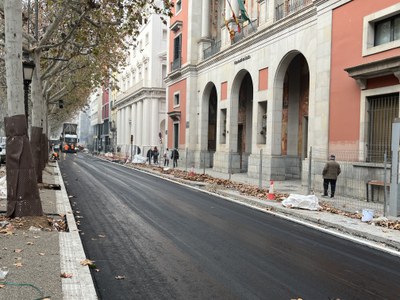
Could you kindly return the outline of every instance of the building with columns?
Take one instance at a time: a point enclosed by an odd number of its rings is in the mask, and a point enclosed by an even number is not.
[[[368,113],[370,107],[386,106],[390,113],[389,123],[398,114],[399,78],[399,19],[400,9],[398,1],[392,0],[229,0],[207,0],[199,1],[175,0],[174,15],[169,22],[169,67],[167,79],[168,146],[179,148],[184,154],[188,149],[190,165],[210,167],[221,172],[247,172],[249,176],[257,177],[262,156],[262,173],[266,179],[285,180],[293,178],[306,180],[310,150],[314,148],[313,157],[324,163],[330,153],[350,151],[355,154],[355,161],[367,164],[357,175],[361,181],[373,168],[370,154],[383,143],[378,136],[373,137],[372,122]],[[388,105],[384,100],[374,102],[372,98],[379,95],[389,95]],[[383,130],[387,124],[382,122],[376,125]]]
[[[116,144],[122,155],[129,157],[138,146],[143,153],[151,147],[157,146],[159,149],[163,148],[166,127],[165,120],[166,106],[165,85],[164,81],[167,71],[167,28],[158,15],[153,14],[149,16],[147,24],[143,25],[134,45],[130,48],[126,66],[120,73],[116,75],[119,91],[113,91],[112,108],[115,114],[115,124]]]

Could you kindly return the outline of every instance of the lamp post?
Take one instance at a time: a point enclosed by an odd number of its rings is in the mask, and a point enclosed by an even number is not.
[[[23,61],[23,72],[24,92],[24,98],[25,114],[27,122],[28,122],[28,100],[29,90],[29,86],[32,80],[34,68],[35,68],[35,65],[33,61]]]

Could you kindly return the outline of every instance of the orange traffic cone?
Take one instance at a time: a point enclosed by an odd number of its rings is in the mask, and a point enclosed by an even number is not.
[[[274,187],[274,182],[272,179],[270,182],[270,186],[268,192],[268,199],[271,200],[275,200]]]
[[[194,176],[195,174],[193,165],[189,173],[189,176]]]

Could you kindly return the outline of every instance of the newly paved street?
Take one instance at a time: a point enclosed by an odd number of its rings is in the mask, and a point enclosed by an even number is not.
[[[290,299],[294,298],[313,299],[400,299],[400,258],[343,240],[317,231],[189,188],[83,154],[71,155],[60,161],[60,166],[70,199],[77,216],[87,257],[95,261],[97,270],[92,270],[99,297],[103,299]]]

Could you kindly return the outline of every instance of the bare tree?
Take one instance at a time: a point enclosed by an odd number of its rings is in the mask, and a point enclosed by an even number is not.
[[[8,117],[5,118],[5,128],[7,139],[7,167],[6,171],[7,181],[7,217],[36,216],[43,215],[43,212],[39,195],[35,171],[32,161],[32,157],[30,145],[27,134],[27,122],[25,117],[24,110],[22,67],[22,21],[21,17],[22,9],[22,2],[19,0],[4,0],[5,29],[5,59],[6,73],[7,91]]]
[[[31,145],[33,155],[19,156],[15,163],[17,169],[11,172],[21,176],[20,166],[24,160],[37,171],[35,177],[38,182],[42,182],[43,153],[47,154],[43,146],[48,128],[48,111],[54,113],[58,121],[67,118],[84,107],[88,96],[94,87],[98,87],[125,62],[125,50],[129,42],[135,42],[140,26],[146,22],[149,13],[170,15],[170,2],[166,0],[162,1],[134,0],[105,0],[101,1],[87,0],[31,1],[38,6],[37,19],[30,18],[33,7],[26,7],[23,15],[21,0],[5,0],[4,12],[14,20],[19,19],[18,25],[13,22],[14,30],[19,26],[18,39],[24,37],[23,41],[18,40],[18,52],[18,60],[7,61],[11,58],[6,55],[7,69],[7,93],[22,93],[22,73],[10,74],[17,69],[21,72],[22,48],[34,61],[36,66],[32,82]],[[23,107],[23,97],[17,101],[8,103],[9,118],[6,122],[6,131],[10,120],[17,120],[22,123]],[[24,137],[15,149],[7,146],[7,154],[21,153],[28,148],[26,131]],[[8,186],[8,193],[12,195],[23,190],[23,183],[15,186]],[[10,197],[8,215],[13,216],[15,209],[14,201]],[[64,100],[64,110],[57,109],[58,100]],[[18,199],[22,202],[31,198],[21,195]],[[33,212],[22,212],[26,215],[34,213],[35,209],[29,208]],[[18,68],[14,68],[10,65],[20,64]],[[0,11],[4,2],[0,0]],[[14,99],[21,96],[13,94]],[[13,164],[7,163],[7,169]],[[36,195],[37,184],[36,189],[31,195]],[[10,141],[15,139],[10,134]],[[9,192],[9,187],[15,189]],[[7,39],[6,44],[11,42]],[[18,6],[18,10],[13,6]]]

